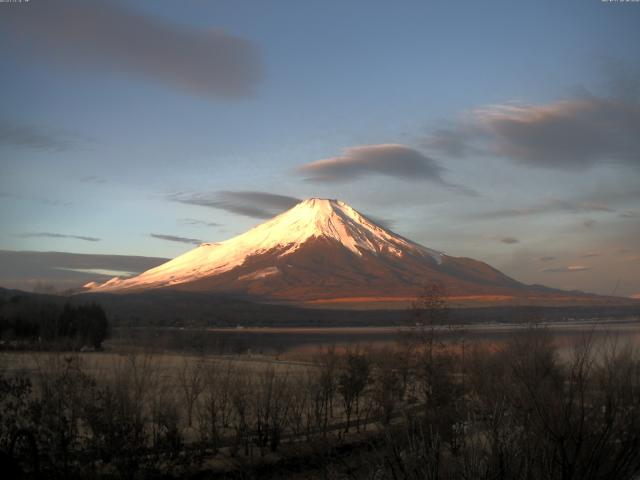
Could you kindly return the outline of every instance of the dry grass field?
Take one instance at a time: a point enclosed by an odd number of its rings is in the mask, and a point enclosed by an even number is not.
[[[135,338],[122,335],[105,343],[104,351],[90,352],[3,351],[0,355],[0,404],[3,414],[0,424],[0,449],[10,450],[26,472],[73,478],[156,478],[160,474],[174,478],[333,478],[350,472],[353,479],[390,478],[527,478],[523,464],[539,473],[555,468],[573,468],[580,476],[566,478],[631,479],[640,469],[640,419],[634,406],[640,400],[640,363],[632,345],[639,327],[633,323],[618,325],[620,336],[611,335],[616,328],[572,323],[554,328],[499,326],[472,327],[466,330],[424,326],[401,334],[396,330],[250,329],[225,333],[264,340],[262,354],[248,347],[243,353],[211,353],[199,343],[176,342],[180,349],[167,349],[166,339],[153,333],[159,344],[138,344]],[[205,339],[225,332],[216,330],[187,332],[173,329],[172,333]],[[390,336],[386,341],[370,342],[371,334]],[[569,450],[568,465],[558,467],[557,462]],[[285,336],[287,349],[271,350]],[[503,468],[511,469],[508,477],[498,475]],[[578,447],[564,443],[578,437]],[[625,455],[625,463],[615,463],[618,455]]]

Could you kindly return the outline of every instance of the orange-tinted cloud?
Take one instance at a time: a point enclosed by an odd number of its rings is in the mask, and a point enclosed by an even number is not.
[[[3,41],[17,46],[30,48],[34,55],[59,64],[91,70],[113,70],[136,76],[201,95],[229,97],[244,96],[253,92],[261,76],[261,66],[256,48],[248,40],[217,30],[191,29],[170,21],[141,13],[122,2],[111,2],[103,0],[58,0],[54,1],[33,1],[26,5],[10,6],[1,10],[0,26],[9,36]]]
[[[306,181],[322,183],[335,183],[351,181],[365,176],[378,175],[396,178],[411,181],[431,181],[456,190],[466,195],[477,196],[477,192],[469,188],[447,182],[442,176],[445,170],[437,161],[412,148],[398,144],[377,144],[344,148],[341,155],[314,161],[299,167],[296,171],[306,177]]]
[[[409,180],[430,180],[443,183],[441,176],[444,170],[436,161],[411,148],[397,144],[379,144],[352,147],[346,148],[341,155],[311,162],[298,168],[299,172],[307,176],[308,181],[321,182],[338,182],[351,180],[360,177],[373,174],[389,176]]]
[[[580,98],[574,98],[541,105],[515,104],[491,105],[473,110],[463,120],[448,128],[440,128],[433,131],[425,141],[427,147],[453,157],[463,157],[470,154],[493,155],[507,158],[516,163],[530,166],[571,170],[584,170],[601,163],[617,163],[637,166],[640,158],[640,102],[636,99],[602,98],[591,95]]]

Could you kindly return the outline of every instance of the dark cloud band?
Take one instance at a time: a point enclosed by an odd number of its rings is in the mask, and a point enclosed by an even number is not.
[[[363,176],[375,174],[393,177],[408,180],[429,180],[443,183],[442,174],[444,170],[436,161],[411,148],[396,144],[383,144],[352,147],[345,149],[342,155],[312,162],[298,168],[298,172],[307,176],[307,181],[318,182],[339,182],[350,181]]]
[[[204,242],[201,241],[203,240],[171,235],[161,234],[150,233],[150,237],[157,239],[173,242],[180,243],[190,244],[195,245],[199,245]]]
[[[181,218],[178,222],[184,225],[199,226],[214,227],[221,226],[219,223],[206,221],[192,218]]]
[[[514,244],[519,243],[519,240],[517,238],[513,237],[501,237],[500,240],[501,243],[508,244]]]
[[[7,288],[16,288],[30,290],[37,285],[49,285],[58,290],[63,290],[69,288],[76,288],[90,281],[101,280],[108,280],[109,275],[89,272],[93,270],[118,271],[139,273],[162,264],[169,259],[164,258],[118,255],[81,254],[61,252],[14,251],[0,250],[0,286]]]
[[[0,26],[10,35],[12,44],[30,47],[48,60],[75,67],[111,69],[140,76],[197,94],[209,96],[238,97],[252,93],[261,75],[261,67],[256,48],[246,40],[218,30],[195,30],[158,18],[143,14],[127,7],[121,2],[109,2],[102,0],[58,0],[54,1],[34,1],[24,8],[5,8],[0,17]]]
[[[637,99],[625,101],[593,96],[587,96],[541,105],[518,105],[512,104],[493,106],[476,110],[463,121],[449,128],[434,130],[425,141],[427,147],[451,157],[462,157],[473,154],[502,156],[522,165],[569,170],[584,170],[597,164],[614,163],[638,166],[640,162],[640,104]]]
[[[396,178],[409,181],[431,181],[447,187],[465,195],[474,196],[479,195],[473,189],[460,185],[449,183],[442,176],[445,170],[437,161],[412,148],[397,144],[379,144],[345,148],[342,155],[311,162],[298,168],[297,172],[305,177],[306,181],[318,183],[336,183],[352,181],[370,175],[378,175]]]
[[[102,239],[94,237],[89,236],[73,235],[64,234],[48,232],[36,232],[34,233],[25,233],[16,235],[17,237],[24,238],[53,238],[70,239],[74,239],[91,242],[97,242]]]
[[[14,123],[6,120],[0,120],[0,145],[31,148],[49,151],[65,151],[74,148],[74,141],[57,132],[53,132],[45,128],[39,126]]]

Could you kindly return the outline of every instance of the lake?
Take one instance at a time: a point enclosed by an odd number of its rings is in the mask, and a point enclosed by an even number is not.
[[[416,334],[415,330],[390,327],[264,328],[225,328],[189,329],[152,327],[142,328],[114,329],[113,335],[106,346],[115,348],[125,346],[146,346],[156,349],[172,351],[179,350],[194,350],[206,353],[240,353],[278,355],[290,358],[306,358],[323,349],[335,347],[338,351],[357,346],[376,348],[392,347],[396,342]],[[551,334],[561,352],[569,352],[573,347],[586,338],[591,338],[599,344],[616,342],[619,346],[623,345],[640,346],[640,323],[636,318],[605,321],[583,321],[536,324],[535,328],[545,329]],[[440,331],[443,341],[451,343],[462,338],[467,346],[498,347],[520,332],[532,326],[509,324],[475,324],[462,326],[452,329],[444,328]]]

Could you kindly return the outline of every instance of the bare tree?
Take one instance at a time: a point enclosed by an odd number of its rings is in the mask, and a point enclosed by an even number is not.
[[[260,374],[251,398],[253,405],[255,434],[257,443],[260,449],[261,455],[265,455],[265,447],[269,447],[271,451],[275,452],[280,444],[283,432],[287,424],[289,409],[291,403],[289,395],[288,378],[287,373],[278,372],[271,366]]]
[[[312,374],[307,370],[301,374],[294,376],[291,381],[289,387],[290,402],[289,405],[289,427],[294,437],[300,437],[306,434],[309,440],[311,427],[308,420],[313,417],[309,414],[312,409],[312,404],[314,396],[312,387],[313,383]]]
[[[355,409],[356,419],[356,428],[359,429],[359,413],[360,399],[370,380],[370,360],[366,354],[357,350],[348,350],[343,359],[343,363],[338,378],[338,390],[342,398],[344,410],[346,418],[345,432],[349,432],[352,415]]]
[[[200,401],[198,405],[198,415],[201,439],[205,442],[210,444],[214,453],[218,451],[222,437],[226,429],[230,427],[230,420],[232,413],[232,403],[231,399],[233,378],[235,371],[231,362],[221,365],[217,362],[211,362],[203,365],[203,389]]]
[[[322,415],[321,428],[324,437],[329,430],[329,419],[333,417],[333,411],[334,399],[337,387],[337,378],[339,362],[339,358],[333,347],[323,352],[315,359],[318,366],[318,374],[316,378],[319,386],[319,397],[316,397],[315,406],[315,412]]]
[[[202,393],[204,388],[203,369],[203,363],[201,359],[194,360],[184,357],[182,367],[178,376],[178,380],[187,411],[187,421],[188,427],[192,427],[193,414],[194,408],[199,397]]]
[[[402,401],[404,394],[403,376],[406,372],[401,368],[402,364],[396,361],[399,358],[392,352],[387,351],[380,355],[375,363],[375,370],[372,389],[371,396],[379,411],[384,425],[389,425],[393,414],[399,406]]]
[[[442,338],[443,328],[448,325],[449,315],[450,311],[446,298],[446,294],[444,289],[439,283],[433,283],[425,286],[422,291],[412,303],[411,308],[411,317],[415,328],[410,332],[411,338],[414,342],[417,342],[419,347],[424,350],[424,354],[430,359],[436,348],[442,346]]]
[[[233,415],[232,424],[235,431],[235,440],[231,452],[233,454],[237,453],[238,448],[243,447],[245,456],[250,455],[250,423],[252,416],[250,399],[253,389],[250,375],[246,372],[239,371],[231,386],[231,393],[232,415]]]

